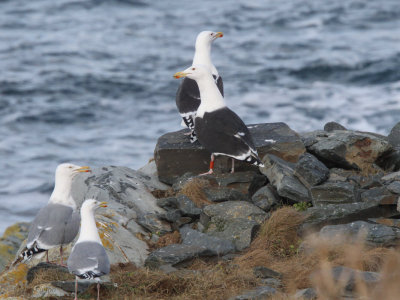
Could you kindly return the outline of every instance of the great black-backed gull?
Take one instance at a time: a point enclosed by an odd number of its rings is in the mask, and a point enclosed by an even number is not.
[[[99,279],[100,277],[109,273],[110,271],[110,264],[109,260],[98,233],[95,220],[94,213],[95,210],[100,207],[107,207],[107,203],[98,201],[93,199],[89,199],[84,201],[81,208],[81,227],[79,237],[70,254],[67,264],[69,271],[76,276],[75,283],[75,299],[77,300],[77,283],[78,278],[85,279],[96,279],[97,283],[97,299],[99,299],[100,288]]]
[[[191,131],[190,136],[190,140],[193,144],[197,139],[194,129],[194,118],[201,101],[200,96],[199,89],[195,81],[189,78],[184,78],[179,87],[176,96],[176,104],[179,112],[182,118],[182,125],[188,127]],[[223,81],[216,68],[211,61],[211,43],[218,38],[223,37],[223,33],[221,32],[203,31],[198,34],[195,46],[195,52],[192,65],[202,65],[209,68],[216,83],[222,95],[224,94],[223,89]]]
[[[208,150],[212,153],[209,171],[204,174],[212,174],[214,165],[214,156],[220,155],[224,155],[259,166],[264,166],[258,156],[253,140],[247,127],[236,113],[229,109],[226,105],[223,97],[216,85],[209,69],[203,66],[193,65],[187,69],[174,75],[175,78],[187,77],[196,81],[199,87],[201,99],[201,103],[197,111],[195,119],[195,129],[199,142]],[[234,172],[234,160],[232,160],[232,168],[231,172]]]
[[[82,172],[91,172],[90,168],[86,166],[81,167],[73,164],[63,163],[58,166],[55,173],[55,186],[47,205],[40,210],[31,224],[29,230],[26,248],[24,249],[19,258],[13,264],[31,259],[36,254],[46,251],[46,261],[49,262],[48,257],[48,250],[55,247],[60,246],[60,264],[63,265],[63,246],[73,241],[79,230],[80,218],[76,203],[71,194],[71,187],[73,178],[78,174]]]

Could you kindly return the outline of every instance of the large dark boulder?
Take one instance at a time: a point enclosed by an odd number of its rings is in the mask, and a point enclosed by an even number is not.
[[[183,134],[188,130],[181,130],[176,132],[172,132],[165,134],[159,138],[155,149],[154,154],[160,181],[171,184],[179,177],[188,172],[199,174],[208,171],[210,159],[210,153],[197,142],[192,144],[189,140],[188,136]],[[292,130],[284,123],[266,123],[260,124],[248,125],[259,155],[261,159],[267,153],[271,153],[289,161],[296,162],[301,154],[305,152],[305,148],[298,134]],[[214,167],[216,172],[228,172],[231,165],[231,159],[224,156],[218,156]],[[248,164],[244,162],[235,161],[235,171],[257,170],[257,167]]]

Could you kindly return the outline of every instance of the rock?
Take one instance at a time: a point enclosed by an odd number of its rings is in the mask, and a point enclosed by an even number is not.
[[[359,202],[360,197],[359,192],[355,184],[348,182],[326,182],[318,186],[311,187],[311,194],[313,205],[316,206],[327,204],[338,204]]]
[[[162,220],[159,216],[161,216],[164,214],[160,214],[148,213],[143,215],[139,215],[136,221],[136,222],[148,231],[152,233],[160,234],[164,234],[168,232],[172,231],[170,224]]]
[[[230,188],[226,188],[208,187],[210,188],[205,188],[204,191],[207,197],[207,199],[213,202],[235,201],[244,201],[248,200],[248,196],[234,189]]]
[[[4,270],[5,266],[11,262],[14,258],[20,246],[21,242],[27,238],[29,226],[30,223],[20,222],[6,228],[6,229],[3,235],[0,239],[0,272]]]
[[[400,148],[400,122],[398,122],[391,130],[388,136],[388,140],[391,145],[396,148]]]
[[[261,168],[260,169],[263,174],[266,175],[271,184],[275,187],[279,196],[289,199],[296,202],[310,202],[310,198],[308,190],[298,179],[294,174],[295,164],[285,161],[273,155],[268,154],[264,156],[263,161],[265,167]]]
[[[267,214],[259,208],[252,204],[248,202],[242,201],[226,201],[218,204],[210,205],[204,207],[203,211],[205,215],[212,219],[215,218],[232,221],[232,219],[241,218],[254,221],[259,224],[260,224],[267,218]]]
[[[174,266],[179,263],[195,258],[203,256],[211,256],[213,255],[210,250],[203,246],[192,245],[182,244],[172,244],[165,247],[156,250],[150,253],[145,262],[145,266],[152,268],[158,268],[163,265],[170,265]]]
[[[324,136],[315,135],[313,142],[308,144],[307,150],[323,162],[329,167],[336,166],[360,170],[369,170],[374,163],[383,155],[387,154],[393,150],[392,146],[384,139],[373,134],[353,131],[335,131],[331,132],[327,132]]]
[[[243,294],[229,298],[229,300],[261,300],[268,299],[274,295],[277,292],[275,288],[268,286],[261,286],[253,290],[245,291]]]
[[[258,266],[253,268],[254,275],[259,278],[276,278],[280,279],[282,278],[282,274],[271,269],[267,268],[263,266]]]
[[[274,189],[271,185],[267,185],[258,190],[253,196],[252,199],[252,203],[263,210],[267,212],[273,208],[279,205],[280,201],[279,197]]]
[[[314,186],[319,184],[326,180],[329,176],[329,169],[321,162],[314,156],[308,153],[305,153],[300,156],[299,160],[294,169],[295,174],[300,180],[303,184],[308,183],[305,185],[309,187]]]
[[[198,208],[190,198],[184,195],[179,195],[177,198],[178,209],[180,210],[183,216],[195,217],[199,217],[202,212],[202,209]]]
[[[318,229],[327,224],[337,224],[350,222],[358,220],[366,220],[372,217],[392,217],[397,215],[398,213],[394,206],[380,206],[375,202],[358,202],[356,203],[334,204],[328,204],[326,205],[308,208],[305,213],[308,217],[305,222],[301,227],[302,231],[306,231],[309,229]]]
[[[385,182],[400,181],[400,171],[396,172],[394,172],[389,174],[382,177],[381,180]]]
[[[210,255],[216,255],[221,256],[234,251],[235,247],[231,241],[226,240],[222,239],[202,233],[198,231],[194,230],[187,226],[180,229],[180,233],[182,238],[182,244],[188,245],[203,246],[209,250]]]
[[[324,131],[331,132],[335,130],[348,130],[345,127],[340,124],[336,122],[332,122],[334,121],[330,122],[329,122],[324,125]]]
[[[331,241],[349,241],[354,242],[364,240],[368,245],[373,246],[393,246],[397,245],[400,238],[400,229],[380,224],[376,224],[368,223],[364,221],[358,221],[347,224],[333,225],[324,226],[319,233],[319,237]]]
[[[35,278],[39,272],[43,270],[46,271],[50,270],[55,271],[58,273],[64,273],[69,274],[68,268],[54,264],[43,262],[40,263],[36,265],[37,266],[32,267],[28,270],[26,278],[28,283],[31,283]]]
[[[259,281],[263,284],[261,285],[266,285],[271,287],[279,289],[283,287],[283,285],[281,280],[276,278],[265,278],[267,279],[262,279]]]
[[[380,204],[381,205],[393,205],[397,203],[397,196],[390,193],[387,188],[383,187],[375,187],[377,188],[372,188],[368,190],[361,193],[361,201],[364,202],[376,202]]]
[[[74,197],[79,207],[85,198],[94,198],[100,201],[106,201],[108,204],[108,208],[98,212],[97,219],[109,225],[107,233],[108,237],[101,233],[103,244],[105,243],[107,253],[109,256],[111,264],[130,261],[139,266],[143,265],[148,253],[146,243],[138,238],[137,234],[146,235],[146,231],[159,232],[167,232],[171,230],[169,223],[162,220],[158,217],[166,211],[158,206],[154,197],[151,191],[165,190],[170,188],[159,181],[153,163],[146,166],[139,171],[132,170],[126,167],[120,167],[110,166],[98,168],[92,168],[92,173],[83,180],[74,180],[72,189]],[[53,249],[48,253],[57,257],[57,249]],[[70,244],[66,249],[66,257],[71,246]],[[32,260],[32,264],[39,261]]]
[[[356,270],[346,267],[341,266],[337,266],[332,268],[331,272],[333,279],[337,285],[343,287],[345,296],[350,296],[356,292],[356,284],[363,283],[365,287],[370,288],[378,284],[381,278],[380,274],[375,272],[369,272]],[[318,271],[311,274],[311,277],[318,278],[322,274]]]
[[[59,288],[66,292],[70,293],[74,293],[75,291],[75,281],[54,281],[56,282],[51,282],[51,285],[57,288]],[[78,283],[78,289],[77,287],[78,294],[80,294],[84,292],[93,284],[96,284],[92,282],[94,281],[86,280],[79,280]]]
[[[217,217],[212,219],[207,225],[206,234],[217,237],[222,239],[231,241],[235,246],[236,250],[241,251],[245,249],[250,246],[251,242],[255,236],[260,226],[256,221],[243,218],[223,219]]]
[[[204,173],[208,170],[210,158],[210,153],[206,150],[198,143],[192,144],[184,133],[188,130],[182,130],[175,132],[167,133],[159,138],[154,152],[159,178],[164,183],[171,184],[179,177],[188,172],[196,174]],[[270,123],[268,124],[262,124],[248,125],[258,152],[261,158],[267,153],[271,153],[290,161],[296,162],[299,156],[306,151],[299,136],[284,123]],[[218,156],[214,166],[216,173],[229,171],[231,164],[231,159],[224,156]],[[244,162],[235,161],[235,171],[257,170],[257,168]]]
[[[42,298],[61,297],[70,297],[71,293],[66,292],[63,290],[59,288],[53,286],[49,283],[44,283],[46,284],[41,284],[34,287],[32,293],[31,297],[34,298]]]
[[[385,218],[369,218],[368,221],[379,224],[382,224],[387,226],[400,228],[400,221],[399,219]]]
[[[169,222],[174,223],[178,222],[182,216],[181,211],[178,209],[173,209],[175,210],[170,210],[165,213],[160,215],[160,219],[161,218]]]
[[[294,296],[293,297],[294,299],[311,300],[315,300],[318,298],[317,295],[316,291],[312,288],[305,288],[307,289],[298,290]]]
[[[395,181],[391,183],[387,186],[387,190],[388,190],[393,193],[398,194],[400,194],[400,181]]]
[[[396,147],[393,151],[381,156],[377,161],[377,164],[382,168],[387,171],[391,172],[398,171],[400,170],[400,150],[399,146],[396,146]]]

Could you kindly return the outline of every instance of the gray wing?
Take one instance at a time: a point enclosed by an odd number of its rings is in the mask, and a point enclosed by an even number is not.
[[[30,227],[27,242],[27,247],[31,248],[35,242],[39,248],[48,249],[67,243],[71,242],[78,232],[79,228],[79,215],[77,220],[76,215],[77,211],[74,211],[71,207],[59,204],[49,204],[42,208],[36,216]]]
[[[94,242],[86,241],[88,242],[82,242],[75,244],[69,257],[67,263],[69,271],[77,276],[83,276],[86,274],[94,273],[94,277],[98,277],[110,273],[110,265],[108,257],[104,248],[101,244]]]

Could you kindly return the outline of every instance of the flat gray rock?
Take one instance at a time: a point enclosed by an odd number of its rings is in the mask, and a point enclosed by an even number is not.
[[[145,266],[152,268],[158,268],[162,265],[169,265],[173,266],[179,263],[192,259],[203,256],[211,256],[214,254],[204,246],[191,245],[179,244],[172,244],[165,247],[156,250],[150,253],[145,262]]]
[[[206,195],[208,200],[214,202],[235,201],[244,201],[248,200],[248,196],[242,193],[235,189],[224,187],[209,187],[204,189],[204,191]]]
[[[200,143],[191,143],[186,135],[187,129],[179,131],[167,133],[159,138],[154,152],[159,178],[164,183],[171,184],[179,177],[188,172],[195,174],[199,174],[208,171],[210,158],[210,153],[201,146]],[[292,130],[284,123],[267,123],[263,124],[259,124],[247,125],[252,136],[259,155],[261,158],[267,153],[272,153],[290,161],[297,161],[300,154],[305,153],[305,148],[298,134]],[[229,172],[231,165],[231,159],[223,156],[218,156],[214,166],[216,173],[225,172]],[[248,164],[244,162],[235,161],[235,171],[243,171],[252,170],[257,171],[257,167]]]
[[[229,298],[229,300],[262,300],[271,298],[277,291],[275,288],[268,286],[260,286],[262,287],[258,287],[253,290],[249,290],[244,292],[243,294]]]
[[[254,267],[253,270],[255,276],[261,278],[276,278],[280,279],[282,278],[282,274],[266,267],[262,266],[256,266],[258,267]]]
[[[391,130],[388,136],[388,140],[390,144],[394,147],[399,149],[400,147],[400,122],[398,122]]]
[[[311,188],[311,193],[313,205],[316,206],[327,204],[338,204],[359,202],[360,197],[357,186],[355,184],[348,182],[326,182],[322,184]]]
[[[327,240],[334,241],[336,240],[341,241],[345,240],[352,241],[361,241],[365,240],[368,245],[375,246],[394,246],[399,243],[400,235],[400,229],[393,227],[388,226],[381,224],[376,224],[370,223],[363,221],[358,221],[347,224],[333,225],[324,226],[319,233],[319,237]]]
[[[221,256],[231,252],[235,251],[235,246],[231,241],[208,235],[200,232],[196,230],[194,230],[187,226],[186,226],[182,228],[181,227],[180,232],[182,240],[182,244],[188,245],[203,246],[209,250],[211,255]]]

